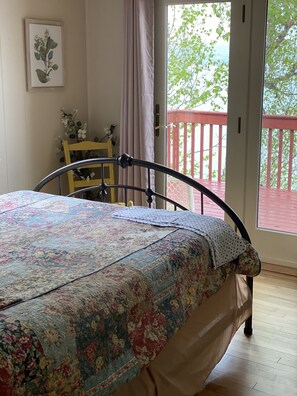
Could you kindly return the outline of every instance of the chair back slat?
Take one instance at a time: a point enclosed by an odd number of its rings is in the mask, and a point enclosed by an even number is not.
[[[87,159],[93,157],[113,157],[112,143],[109,139],[107,142],[100,142],[84,141],[77,143],[72,143],[70,144],[67,140],[63,140],[63,147],[66,166],[73,162],[71,158],[71,153],[75,152],[79,152],[83,153],[83,159]],[[73,193],[77,189],[85,187],[94,186],[99,186],[102,182],[109,185],[115,185],[114,165],[113,163],[104,164],[103,179],[101,172],[99,176],[96,177],[89,180],[80,180],[76,178],[74,172],[72,171],[67,172],[69,191],[69,193]],[[111,202],[116,202],[116,197],[115,190],[113,187],[111,190]],[[98,168],[100,164],[96,165],[94,164],[91,168]],[[84,166],[86,167],[81,168],[88,168],[88,166]]]

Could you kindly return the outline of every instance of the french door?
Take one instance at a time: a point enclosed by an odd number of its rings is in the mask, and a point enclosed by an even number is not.
[[[190,175],[210,187],[231,205],[247,225],[254,244],[259,251],[263,261],[282,265],[297,266],[296,250],[293,246],[297,236],[260,228],[258,218],[259,176],[262,99],[267,4],[267,0],[195,1],[156,0],[155,5],[155,19],[156,23],[155,38],[156,63],[155,78],[155,96],[157,128],[155,142],[155,153],[156,161],[165,164]],[[156,180],[159,184],[164,181]]]
[[[187,173],[209,187],[216,189],[220,196],[230,202],[232,195],[241,196],[244,192],[246,124],[247,118],[249,47],[250,24],[246,22],[247,13],[250,12],[250,1],[235,0],[227,1],[194,1],[156,0],[155,5],[155,19],[156,23],[155,40],[156,57],[155,86],[155,97],[160,127],[157,131],[155,142],[155,156],[157,161]],[[240,216],[244,215],[243,200],[238,198],[232,205]],[[231,187],[229,180],[234,180],[232,194],[228,192]],[[229,150],[229,145],[237,148],[233,152]],[[191,113],[191,119],[188,124],[186,117]],[[171,124],[171,117],[179,122]],[[206,206],[206,214],[210,214]]]
[[[261,254],[262,260],[265,262],[297,268],[297,137],[297,76],[292,78],[291,71],[296,66],[297,52],[297,12],[295,0],[263,0],[254,2],[251,35],[252,50],[251,54],[250,87],[248,122],[249,135],[247,141],[246,191],[244,196],[245,202],[244,218],[254,244]],[[254,161],[255,156],[261,160]]]

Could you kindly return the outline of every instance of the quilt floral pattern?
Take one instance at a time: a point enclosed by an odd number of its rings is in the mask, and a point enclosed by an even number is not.
[[[0,271],[0,395],[47,395],[51,396],[82,395],[110,395],[124,382],[133,378],[160,353],[169,339],[184,323],[195,307],[218,290],[228,275],[234,272],[256,276],[260,269],[259,257],[251,245],[247,244],[247,249],[238,259],[215,270],[211,266],[208,246],[206,241],[191,231],[169,228],[162,228],[112,219],[112,214],[119,208],[112,205],[25,191],[21,191],[0,196]]]

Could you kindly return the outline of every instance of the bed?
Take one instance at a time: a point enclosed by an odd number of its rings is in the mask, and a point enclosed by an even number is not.
[[[99,395],[134,396],[159,395],[194,396],[202,389],[206,378],[225,352],[234,334],[244,321],[246,337],[252,335],[252,280],[260,271],[260,261],[243,224],[234,211],[210,191],[192,179],[161,165],[138,160],[125,154],[116,158],[94,158],[62,167],[42,180],[33,191],[17,191],[0,196],[0,270],[0,395]],[[81,199],[87,190],[79,191],[76,197],[62,195],[63,175],[79,167],[99,166],[102,182],[91,191],[98,190],[98,200]],[[157,173],[161,173],[199,191],[202,215],[192,213],[182,204],[156,191],[152,183]],[[147,186],[109,185],[105,183],[105,163],[123,168],[125,173],[138,166],[147,173]],[[147,199],[147,209],[136,206],[128,208],[106,202],[112,187],[121,190],[126,204],[131,190],[144,193]],[[235,224],[235,232],[224,221],[204,215],[204,198],[210,199],[224,210],[230,222]],[[40,191],[52,183],[58,179],[58,194]],[[173,210],[167,211],[161,202],[165,202]]]

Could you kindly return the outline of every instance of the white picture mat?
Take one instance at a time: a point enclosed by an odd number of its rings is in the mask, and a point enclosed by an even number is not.
[[[26,34],[27,44],[27,60],[28,88],[60,87],[64,85],[63,60],[63,49],[62,24],[56,22],[50,23],[43,23],[38,21],[34,22],[31,20],[27,20],[26,23],[27,36]],[[52,62],[58,66],[58,70],[52,70],[49,75],[49,80],[46,82],[42,82],[38,77],[36,69],[45,70],[44,61],[36,59],[34,45],[36,37],[44,38],[46,31],[48,31],[49,35],[57,44],[56,48],[52,49],[53,53]]]

